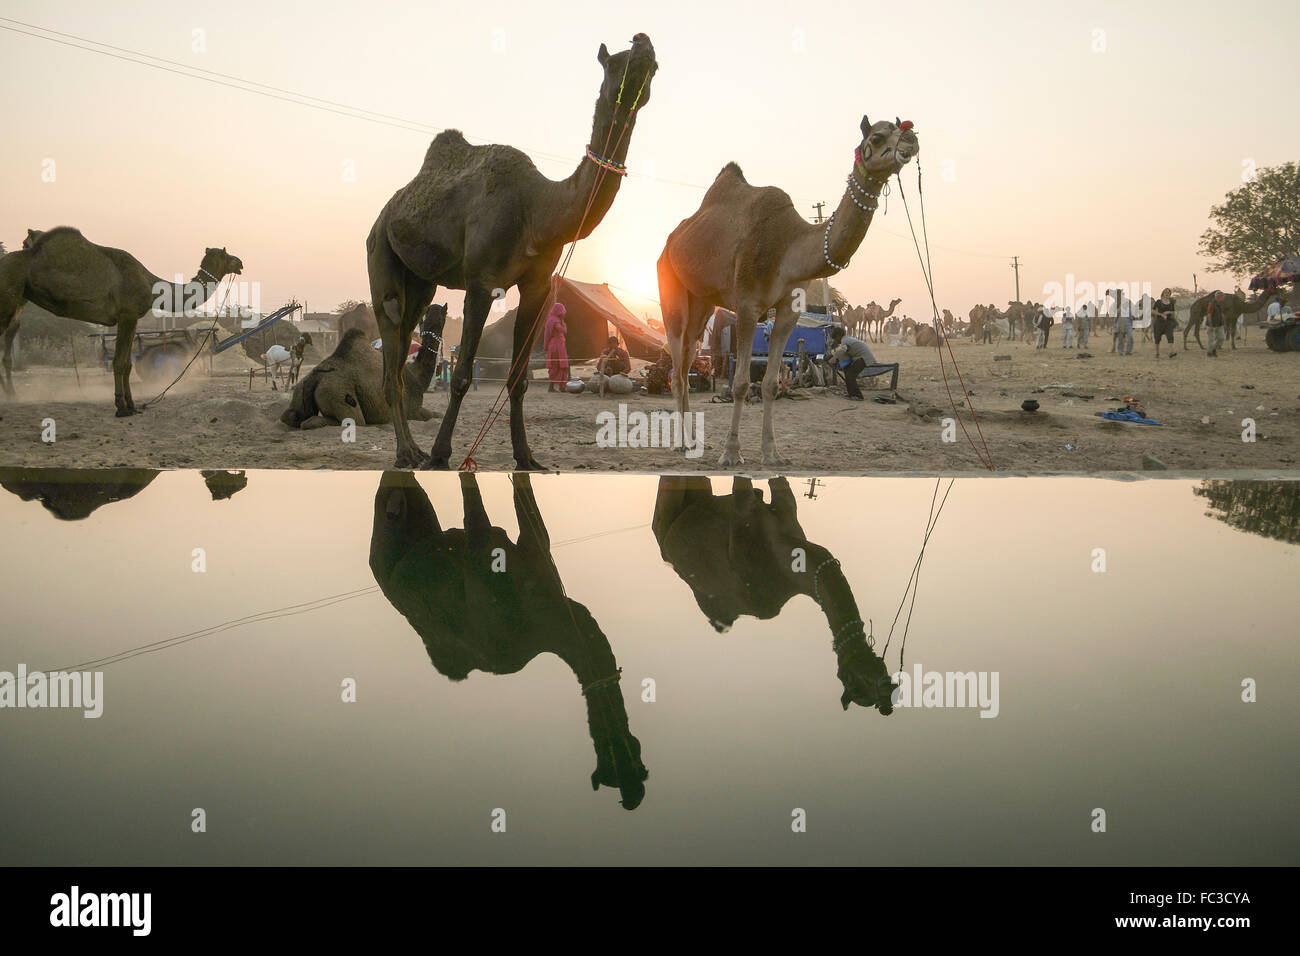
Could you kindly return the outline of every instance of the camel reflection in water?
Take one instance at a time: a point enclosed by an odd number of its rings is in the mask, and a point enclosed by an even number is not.
[[[145,489],[159,474],[159,470],[124,468],[91,470],[30,468],[0,468],[0,486],[26,501],[38,500],[46,510],[59,520],[70,521],[82,520],[102,506],[133,497]]]
[[[675,476],[660,478],[652,527],[662,556],[691,589],[701,610],[718,632],[726,631],[742,613],[764,620],[775,618],[790,599],[799,593],[814,598],[827,618],[838,665],[837,673],[843,689],[840,701],[846,711],[852,702],[887,715],[892,712],[892,685],[885,662],[870,646],[852,591],[837,561],[828,550],[808,540],[798,522],[796,500],[786,478],[770,479],[771,502],[764,503],[762,494],[748,478],[735,477],[731,495],[714,495],[707,476]],[[795,549],[802,549],[807,560],[798,562]]]
[[[538,509],[527,473],[516,473],[512,478],[519,537],[513,544],[503,529],[490,524],[474,474],[460,474],[465,528],[443,529],[428,498],[411,472],[390,471],[383,475],[375,498],[370,567],[383,593],[420,635],[433,666],[452,681],[464,680],[473,669],[500,675],[516,673],[542,652],[551,652],[571,668],[584,696],[597,765],[590,778],[593,791],[603,785],[619,789],[624,808],[638,807],[644,796],[647,772],[640,758],[640,742],[631,734],[615,658],[608,641],[586,607],[567,597],[550,553],[550,539]]]
[[[104,505],[132,498],[149,486],[161,472],[155,469],[120,468],[102,469],[29,468],[0,468],[0,486],[25,501],[36,500],[57,519],[68,521],[83,520]],[[214,501],[227,500],[247,486],[248,479],[244,471],[206,470],[200,472]]]

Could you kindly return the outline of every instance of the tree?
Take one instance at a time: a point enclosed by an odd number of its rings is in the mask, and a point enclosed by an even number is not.
[[[849,307],[848,301],[844,295],[838,289],[833,286],[829,286],[832,310],[838,315],[842,315]]]
[[[346,299],[335,308],[335,313],[341,315],[345,314],[360,306],[366,304],[356,299]]]
[[[1288,162],[1281,165],[1258,170],[1253,180],[1228,193],[1223,204],[1212,207],[1210,212],[1211,226],[1201,237],[1200,250],[1215,269],[1239,277],[1249,276],[1271,265],[1278,259],[1300,250],[1300,163]]]
[[[3,242],[0,242],[0,256],[6,254],[6,250]]]

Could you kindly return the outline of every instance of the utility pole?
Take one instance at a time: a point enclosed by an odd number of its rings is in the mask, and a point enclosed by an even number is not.
[[[812,499],[816,499],[816,491],[818,479],[816,477],[808,479],[809,485],[809,489],[805,497]]]
[[[1020,303],[1019,278],[1019,269],[1018,256],[1013,256],[1013,262],[1012,267],[1015,272],[1015,301]]]
[[[819,224],[823,221],[822,211],[825,205],[825,202],[819,202],[813,205],[816,212],[814,223]]]

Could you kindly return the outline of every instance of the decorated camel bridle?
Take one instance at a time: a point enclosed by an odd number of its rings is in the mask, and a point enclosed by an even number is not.
[[[624,177],[628,174],[627,166],[611,158],[603,156],[594,151],[590,143],[585,147],[585,157],[600,168]],[[626,127],[634,121],[637,109],[646,84],[657,69],[652,67],[644,76],[641,85],[631,103],[626,109],[626,118],[622,121]],[[632,58],[629,51],[614,108],[615,120],[622,103],[628,71]],[[645,33],[638,33],[633,39],[634,46],[638,39],[649,40]]]
[[[847,184],[846,193],[856,206],[869,215],[874,213],[879,204],[879,194],[886,184],[890,175],[897,171],[900,165],[896,156],[894,170],[882,179],[876,180],[869,175],[867,164],[874,155],[874,151],[867,141],[867,151],[864,156],[863,146],[859,145],[855,150],[854,166],[846,180]],[[842,264],[834,262],[829,251],[829,239],[831,230],[836,218],[833,212],[827,223],[823,239],[823,252],[826,263],[837,271],[843,271],[848,268],[851,259]],[[897,123],[898,132],[910,131],[914,125],[910,120]],[[857,181],[860,174],[866,185],[861,184]],[[893,148],[896,152],[897,140]]]

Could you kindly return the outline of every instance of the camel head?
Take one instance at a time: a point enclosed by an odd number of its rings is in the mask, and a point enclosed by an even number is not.
[[[898,685],[893,683],[884,660],[863,640],[845,647],[838,655],[839,661],[838,674],[843,690],[840,700],[843,709],[848,710],[850,704],[855,703],[867,709],[877,709],[883,717],[892,713],[893,693]]]
[[[865,183],[878,185],[883,183],[919,153],[919,142],[913,130],[911,121],[880,121],[873,125],[865,114],[860,125],[863,138],[855,153],[855,170]]]
[[[27,234],[23,241],[22,246],[23,249],[29,249],[33,244],[44,232],[38,230],[28,229]]]
[[[611,107],[620,107],[628,113],[634,113],[649,102],[651,81],[658,68],[652,43],[646,34],[640,32],[633,38],[631,49],[611,55],[605,44],[601,44],[598,53],[598,61],[605,72],[599,99]]]
[[[444,330],[448,313],[448,307],[444,304],[431,304],[426,311],[419,328],[419,333],[422,345],[431,339],[440,340]]]
[[[228,275],[238,275],[242,273],[242,261],[238,258],[227,253],[226,248],[207,248],[200,267],[202,271],[218,281]]]

